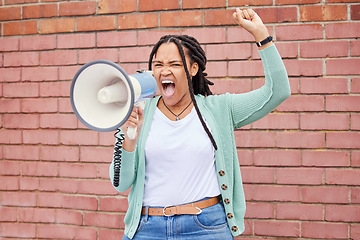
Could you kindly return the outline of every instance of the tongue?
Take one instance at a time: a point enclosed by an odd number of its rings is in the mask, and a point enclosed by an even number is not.
[[[164,87],[164,92],[165,96],[170,96],[174,94],[175,90],[175,84],[166,84]]]

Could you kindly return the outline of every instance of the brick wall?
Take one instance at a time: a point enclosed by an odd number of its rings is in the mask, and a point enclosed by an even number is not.
[[[292,96],[266,117],[236,132],[236,139],[247,200],[246,231],[239,239],[283,239],[287,237],[294,239],[360,239],[360,40],[360,4],[358,0],[219,0],[215,1],[205,0],[96,0],[68,1],[46,0],[0,0],[0,226],[1,239],[120,239],[123,233],[123,219],[127,206],[126,193],[116,193],[109,180],[108,167],[112,157],[114,139],[111,133],[100,133],[88,130],[74,116],[69,99],[69,91],[72,78],[82,64],[95,59],[107,59],[120,64],[130,74],[146,66],[151,46],[165,33],[194,35],[202,44],[209,59],[207,73],[216,84],[213,93],[244,92],[260,87],[264,81],[259,55],[250,35],[235,25],[231,16],[235,6],[242,7],[246,4],[256,9],[268,27],[284,60],[291,81]]]

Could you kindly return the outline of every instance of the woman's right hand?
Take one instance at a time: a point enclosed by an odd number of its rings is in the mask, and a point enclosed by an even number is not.
[[[142,108],[137,106],[135,106],[129,118],[128,119],[121,127],[125,135],[125,137],[124,141],[122,145],[123,149],[129,152],[131,152],[135,150],[136,144],[139,137],[139,134],[143,124],[144,118],[144,112]],[[136,132],[135,137],[134,139],[130,139],[127,133],[128,128],[137,128]]]

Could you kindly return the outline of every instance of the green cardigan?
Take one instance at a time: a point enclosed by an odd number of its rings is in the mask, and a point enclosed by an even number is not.
[[[238,129],[263,117],[269,113],[290,96],[290,90],[289,83],[285,67],[275,45],[273,45],[259,51],[263,63],[266,81],[264,85],[260,88],[250,92],[241,94],[233,94],[211,95],[207,97],[200,95],[195,96],[200,112],[209,125],[218,147],[215,153],[216,168],[219,182],[219,186],[224,204],[227,220],[233,236],[237,236],[244,231],[245,199],[243,188],[242,181],[234,136],[234,129]],[[135,152],[127,152],[123,150],[120,174],[120,186],[115,188],[120,192],[125,191],[132,187],[128,197],[129,207],[124,220],[125,224],[125,233],[129,238],[133,238],[138,226],[141,214],[144,188],[145,172],[145,145],[159,97],[155,97],[147,102],[144,113],[144,122],[136,148]],[[112,183],[113,181],[113,162],[110,166],[110,177]],[[228,186],[225,190],[220,187],[224,184]]]

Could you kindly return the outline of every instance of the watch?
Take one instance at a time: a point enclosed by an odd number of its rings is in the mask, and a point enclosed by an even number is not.
[[[273,36],[268,36],[268,37],[260,42],[256,42],[256,45],[259,47],[266,44],[266,43],[271,42],[273,38],[271,37]]]

